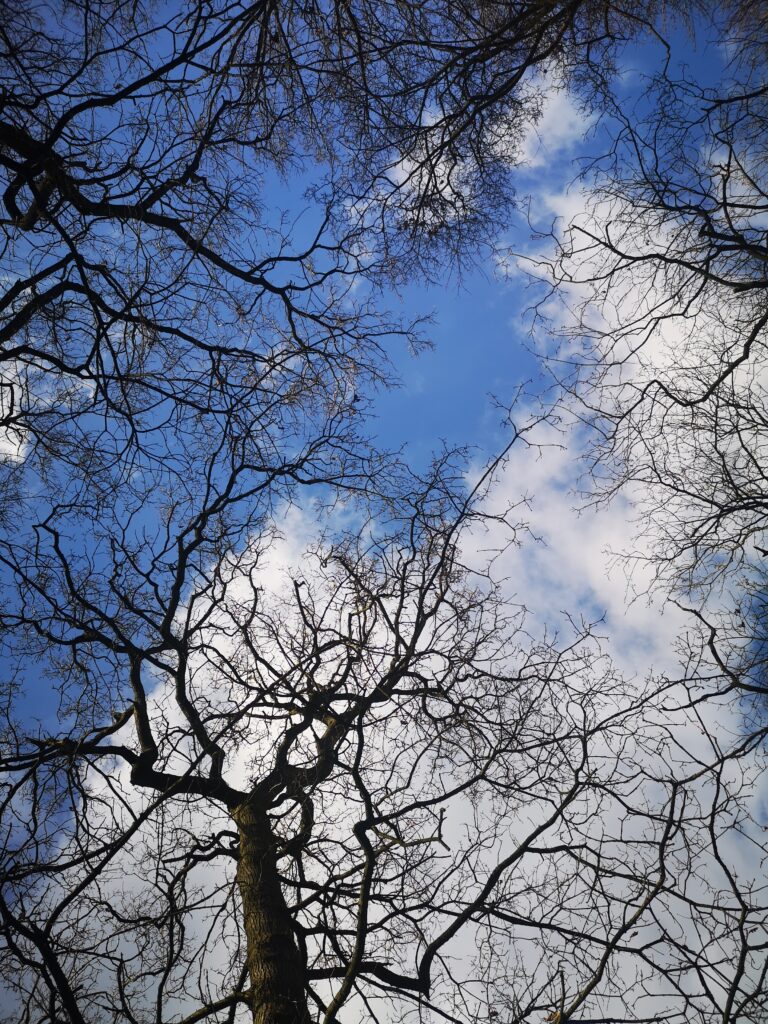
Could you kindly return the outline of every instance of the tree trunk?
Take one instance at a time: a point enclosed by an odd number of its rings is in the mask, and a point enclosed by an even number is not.
[[[276,844],[267,815],[247,802],[232,812],[240,836],[237,878],[243,906],[244,926],[247,944],[247,963],[253,995],[252,1008],[254,1024],[309,1024],[305,985],[305,964],[296,942],[291,919],[278,876],[276,858]]]

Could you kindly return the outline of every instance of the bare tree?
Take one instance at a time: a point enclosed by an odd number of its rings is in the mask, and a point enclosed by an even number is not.
[[[264,530],[239,549],[201,544],[200,521],[225,523],[227,502],[222,494],[150,556],[145,542],[125,540],[86,572],[55,529],[43,527],[32,567],[18,549],[5,554],[20,582],[21,604],[4,613],[7,658],[55,675],[63,708],[58,728],[6,722],[2,976],[18,1000],[12,1020],[236,1020],[239,1009],[258,1022],[334,1021],[342,1011],[379,1020],[427,1014],[441,1020],[717,1020],[758,1019],[764,1005],[765,907],[760,891],[731,873],[733,853],[719,833],[729,823],[751,842],[759,841],[739,789],[750,785],[748,750],[720,750],[714,737],[681,760],[678,735],[690,717],[688,692],[668,680],[635,689],[615,675],[585,632],[565,644],[532,639],[491,578],[464,564],[462,534],[490,523],[442,463],[401,496],[384,531],[384,516],[305,555],[276,588]],[[98,705],[111,694],[111,717]]]
[[[746,797],[759,754],[754,736],[725,745],[699,692],[723,671],[703,660],[690,664],[683,683],[659,679],[633,686],[616,676],[583,626],[569,639],[539,638],[471,555],[471,534],[494,521],[481,504],[489,475],[468,495],[464,466],[443,457],[422,480],[367,445],[359,424],[368,388],[388,382],[384,339],[402,328],[352,286],[430,270],[441,255],[470,253],[509,207],[515,144],[538,113],[544,72],[586,90],[624,39],[649,28],[662,6],[571,3],[189,4],[178,10],[111,2],[4,9],[0,144],[3,173],[2,423],[3,711],[1,970],[9,995],[6,1019],[45,1022],[251,1020],[271,1024],[357,1016],[461,1021],[758,1020],[765,1009],[765,914],[761,888],[736,872],[724,824],[759,848]],[[315,518],[338,511],[301,565],[269,566],[288,509],[312,501]],[[305,176],[308,211],[278,209],[286,175]],[[692,723],[705,739],[683,746]]]

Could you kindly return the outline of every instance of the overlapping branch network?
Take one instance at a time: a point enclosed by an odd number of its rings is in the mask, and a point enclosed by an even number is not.
[[[473,257],[503,221],[514,198],[511,172],[523,134],[538,115],[547,74],[604,101],[609,67],[624,41],[656,28],[662,5],[601,2],[192,3],[173,8],[114,2],[3,7],[0,130],[2,197],[0,556],[4,586],[0,970],[6,989],[0,1015],[15,1021],[256,1021],[265,1024],[425,1018],[452,1022],[757,1021],[765,1011],[765,892],[734,864],[764,843],[749,812],[762,732],[729,733],[732,669],[713,639],[709,658],[691,656],[682,680],[623,681],[603,657],[589,625],[557,638],[531,623],[477,555],[485,536],[517,526],[517,513],[494,514],[487,493],[497,462],[472,490],[467,460],[445,454],[420,477],[366,440],[363,417],[372,388],[389,383],[386,340],[398,334],[419,345],[420,327],[387,315],[378,287]],[[731,198],[704,213],[659,205],[665,185],[644,211],[678,230],[676,245],[648,265],[737,292],[748,309],[763,236],[729,223]],[[762,344],[763,312],[753,312],[748,334],[696,395],[655,376],[619,423],[622,430],[650,400],[704,411]],[[625,267],[635,256],[600,235],[601,250]]]

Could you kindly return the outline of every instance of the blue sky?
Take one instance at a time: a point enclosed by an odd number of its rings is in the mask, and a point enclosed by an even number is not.
[[[403,387],[379,395],[373,407],[373,429],[384,445],[395,447],[405,444],[417,464],[443,441],[449,446],[476,445],[488,453],[503,445],[502,413],[491,404],[491,394],[507,400],[519,382],[540,372],[534,358],[524,347],[525,335],[520,309],[522,295],[502,282],[492,265],[486,273],[478,269],[459,284],[408,289],[402,296],[404,308],[434,310],[435,321],[429,332],[435,348],[412,357],[402,345],[395,348],[394,357]]]

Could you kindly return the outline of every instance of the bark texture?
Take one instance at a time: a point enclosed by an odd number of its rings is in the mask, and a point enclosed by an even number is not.
[[[247,948],[247,962],[253,996],[252,1007],[254,1024],[309,1024],[310,1020],[306,1002],[305,965],[296,941],[291,919],[277,872],[276,843],[266,812],[246,802],[233,811],[240,838],[237,878],[242,901]]]

